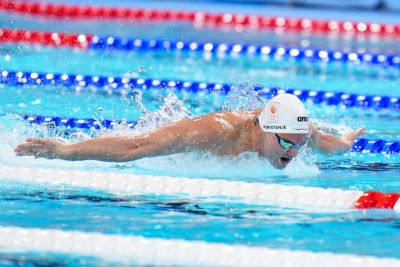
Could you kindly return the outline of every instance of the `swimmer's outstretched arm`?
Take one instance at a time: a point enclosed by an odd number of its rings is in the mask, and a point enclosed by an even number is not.
[[[321,152],[328,154],[333,154],[344,153],[348,151],[351,147],[357,137],[365,133],[365,129],[361,128],[346,133],[341,136],[337,136],[319,131],[317,129],[314,124],[310,124],[311,129],[311,133],[310,142],[311,146]]]
[[[211,114],[192,120],[186,120],[167,125],[147,134],[134,136],[114,137],[101,137],[83,141],[72,144],[64,144],[54,139],[46,138],[41,139],[37,138],[28,138],[25,143],[18,145],[15,150],[16,155],[21,156],[33,156],[53,159],[54,158],[69,160],[95,160],[115,162],[122,162],[136,160],[144,157],[164,155],[182,152],[195,149],[211,149],[223,140],[227,138],[226,133],[220,123]]]

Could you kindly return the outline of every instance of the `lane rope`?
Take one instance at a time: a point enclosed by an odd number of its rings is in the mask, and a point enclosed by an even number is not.
[[[53,125],[57,127],[75,128],[86,129],[99,129],[103,127],[107,129],[113,129],[115,126],[123,124],[125,127],[134,128],[137,123],[136,121],[123,121],[101,120],[72,118],[60,117],[56,116],[30,115],[22,115],[23,119],[32,124],[43,125]],[[388,141],[380,139],[375,140],[371,140],[366,138],[361,138],[354,141],[350,152],[371,153],[394,154],[400,153],[400,140],[394,140]]]
[[[20,43],[20,42],[46,45],[55,46],[62,46],[75,47],[84,49],[88,47],[92,37],[91,35],[80,34],[62,33],[54,32],[36,31],[0,28],[0,42],[7,42]]]
[[[146,51],[152,50],[157,51],[189,51],[203,53],[209,53],[235,57],[239,55],[282,58],[292,58],[298,60],[309,60],[325,62],[338,62],[358,64],[363,63],[395,67],[400,67],[400,55],[392,54],[346,52],[342,51],[320,49],[285,47],[277,47],[265,45],[236,44],[232,43],[192,42],[177,41],[134,38],[127,38],[112,36],[101,36],[73,33],[41,32],[37,31],[8,29],[4,28],[0,30],[0,42],[6,42],[21,43],[21,42],[54,46],[60,46],[75,47],[85,49],[89,48],[96,50],[118,50],[129,51],[133,50]]]
[[[50,16],[55,18],[76,19],[104,19],[129,20],[133,21],[140,20],[169,22],[170,21],[181,21],[192,22],[197,26],[232,27],[239,29],[278,29],[285,30],[314,32],[336,34],[346,34],[379,35],[395,37],[400,37],[400,25],[396,24],[374,23],[346,21],[332,20],[323,20],[304,18],[274,17],[226,13],[219,13],[188,11],[135,8],[127,7],[111,7],[95,6],[75,5],[29,1],[0,0],[0,9],[30,15]]]
[[[370,256],[360,256],[348,254],[340,254],[328,252],[318,252],[282,249],[273,249],[262,247],[239,245],[229,245],[221,243],[212,243],[201,241],[190,241],[174,239],[148,238],[137,236],[129,236],[88,232],[33,228],[9,227],[0,227],[0,251],[15,252],[29,252],[34,251],[38,252],[72,254],[90,256],[126,264],[130,262],[140,265],[156,265],[203,266],[302,266],[317,267],[322,265],[330,267],[342,266],[365,267],[385,266],[389,267],[400,266],[400,260],[393,258],[382,258]]]
[[[78,91],[84,88],[90,88],[101,89],[100,93],[111,95],[116,93],[122,95],[132,95],[137,90],[159,89],[171,91],[176,91],[184,93],[195,93],[200,95],[207,94],[212,94],[215,96],[227,94],[240,85],[236,85],[225,83],[211,83],[190,81],[152,79],[130,78],[110,76],[71,74],[28,72],[19,72],[3,70],[0,73],[0,84],[11,86],[50,86],[71,87]],[[287,93],[293,94],[297,96],[304,102],[315,104],[319,104],[332,105],[349,108],[355,107],[360,108],[366,108],[378,110],[387,110],[400,111],[400,97],[379,96],[355,94],[350,94],[342,92],[336,92],[318,91],[306,89],[301,90],[292,88],[282,89],[284,88],[257,85],[251,88],[257,92],[260,97],[270,98],[278,94]]]
[[[101,120],[89,119],[71,118],[55,116],[31,115],[21,115],[23,119],[32,124],[43,125],[53,125],[56,127],[77,128],[84,129],[90,129],[92,128],[97,129],[104,128],[109,129],[113,129],[116,125],[120,125],[122,124],[129,128],[133,128],[137,123],[136,121],[106,120],[107,119]]]
[[[124,173],[86,171],[36,168],[0,165],[0,176],[4,179],[27,182],[44,183],[52,185],[66,185],[90,188],[120,194],[127,194],[131,195],[146,194],[186,195],[198,197],[224,197],[252,203],[290,207],[311,207],[353,209],[389,209],[400,210],[400,193],[364,192],[357,190],[348,190],[329,188],[310,187],[273,184],[255,183],[221,180],[215,180],[179,177],[140,175]]]
[[[366,138],[362,138],[355,140],[350,151],[354,152],[369,153],[375,153],[392,154],[396,154],[400,153],[400,140],[396,140],[388,141],[380,139],[375,140],[371,140]]]

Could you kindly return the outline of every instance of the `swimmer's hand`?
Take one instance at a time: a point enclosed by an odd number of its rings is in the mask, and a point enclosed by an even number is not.
[[[310,145],[319,151],[330,155],[335,154],[342,153],[346,153],[352,146],[356,138],[361,135],[365,133],[365,129],[361,128],[354,130],[348,132],[339,137],[328,133],[318,131],[314,125],[311,125],[312,133]]]
[[[353,130],[346,133],[339,137],[339,142],[336,143],[336,147],[331,150],[330,153],[331,154],[343,153],[348,152],[351,148],[356,138],[361,135],[365,133],[365,129],[363,128],[358,128],[360,129]],[[335,144],[334,140],[331,144]]]
[[[62,158],[65,150],[65,145],[58,141],[54,139],[48,138],[28,138],[25,143],[18,145],[14,150],[17,156],[33,156],[36,158],[40,157],[50,159],[58,158]]]
[[[345,144],[345,149],[348,150],[351,148],[354,142],[357,137],[364,134],[365,132],[365,128],[360,128],[346,133],[342,135],[342,139],[344,144]]]

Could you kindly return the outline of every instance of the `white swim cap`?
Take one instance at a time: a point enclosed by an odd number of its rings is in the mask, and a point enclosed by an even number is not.
[[[283,133],[297,133],[301,134],[309,132],[309,127],[307,113],[303,104],[298,97],[294,95],[284,93],[286,94],[280,94],[272,98],[265,107],[261,113],[259,117],[259,123],[261,128],[264,132]]]

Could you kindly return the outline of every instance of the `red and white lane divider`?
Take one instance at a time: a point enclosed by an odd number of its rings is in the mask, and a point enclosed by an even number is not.
[[[135,8],[91,6],[74,5],[55,3],[49,3],[30,1],[0,0],[0,10],[4,10],[27,14],[68,18],[95,19],[110,19],[143,20],[165,21],[178,20],[189,21],[198,24],[202,24],[216,26],[227,26],[256,29],[272,29],[276,28],[300,31],[313,31],[329,33],[370,34],[388,35],[398,37],[400,36],[400,25],[396,24],[368,23],[360,22],[329,20],[323,20],[300,18],[274,17],[225,13],[218,13],[166,10]]]
[[[0,29],[0,42],[17,42],[15,43],[23,42],[31,44],[37,44],[55,46],[60,46],[75,47],[84,49],[88,47],[92,39],[92,36],[87,34],[80,34],[62,33],[41,31],[21,30],[16,30],[6,29],[2,28],[4,29]]]
[[[136,236],[109,235],[97,233],[30,228],[8,227],[0,227],[0,251],[13,252],[35,252],[60,253],[95,257],[124,264],[134,263],[140,265],[216,266],[321,266],[334,267],[338,266],[369,267],[383,266],[387,267],[400,266],[400,260],[393,258],[381,258],[370,256],[359,256],[348,254],[338,254],[327,252],[295,251],[284,249],[272,249],[261,247],[252,247],[241,245],[231,245],[220,243],[211,243],[200,241],[188,241],[172,239],[148,238]]]
[[[340,189],[283,185],[275,184],[253,183],[222,180],[216,180],[143,175],[120,173],[52,169],[19,167],[13,167],[0,165],[0,178],[12,180],[45,183],[53,185],[59,185],[66,184],[71,186],[88,187],[113,193],[134,194],[164,194],[171,195],[183,194],[196,197],[215,197],[222,196],[252,203],[293,207],[300,206],[332,208],[357,209],[389,209],[400,210],[400,193],[363,192],[356,190],[344,190]]]

